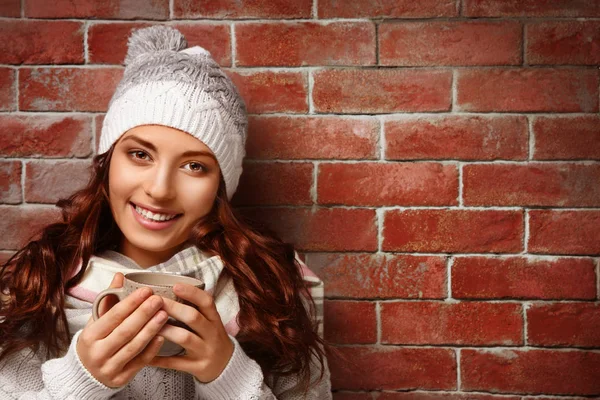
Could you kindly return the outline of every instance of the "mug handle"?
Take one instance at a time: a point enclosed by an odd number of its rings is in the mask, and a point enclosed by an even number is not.
[[[94,321],[100,318],[98,311],[101,300],[105,297],[112,294],[117,296],[121,301],[121,297],[124,293],[124,288],[123,287],[119,288],[110,288],[103,291],[99,293],[94,301],[92,308],[92,314]]]

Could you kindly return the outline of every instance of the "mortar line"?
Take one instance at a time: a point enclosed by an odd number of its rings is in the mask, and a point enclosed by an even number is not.
[[[230,27],[231,43],[231,64],[232,68],[238,67],[237,66],[237,59],[236,61],[237,56],[236,47],[237,43],[236,41],[235,24],[231,23]]]

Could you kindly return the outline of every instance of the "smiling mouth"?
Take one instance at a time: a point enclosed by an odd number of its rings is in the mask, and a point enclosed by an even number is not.
[[[166,214],[154,213],[139,206],[133,203],[130,203],[133,207],[136,212],[145,219],[149,221],[156,222],[165,222],[170,221],[177,218],[183,214]]]

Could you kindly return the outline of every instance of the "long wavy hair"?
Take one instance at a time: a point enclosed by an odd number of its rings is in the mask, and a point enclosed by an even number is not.
[[[310,386],[310,367],[316,358],[323,372],[327,345],[318,335],[311,316],[315,307],[297,264],[293,246],[280,240],[272,233],[251,224],[238,215],[228,201],[222,176],[217,196],[210,213],[192,228],[189,241],[210,255],[220,255],[225,265],[224,274],[231,277],[238,293],[240,309],[238,319],[240,330],[236,337],[246,353],[259,364],[265,375],[281,376],[299,374],[302,387],[307,391]],[[65,311],[65,293],[80,281],[91,256],[119,245],[122,235],[112,216],[108,199],[108,173],[114,146],[108,152],[94,157],[91,177],[86,187],[76,192],[67,199],[61,199],[55,204],[61,209],[62,221],[46,226],[37,237],[13,255],[0,269],[0,361],[28,347],[37,352],[42,345],[48,357],[58,356],[68,348],[70,337]],[[84,268],[74,275],[80,259]]]

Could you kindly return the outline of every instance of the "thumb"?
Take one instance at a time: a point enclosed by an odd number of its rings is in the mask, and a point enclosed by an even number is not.
[[[119,288],[123,286],[124,279],[124,275],[122,273],[118,272],[116,272],[109,286],[109,288]]]

